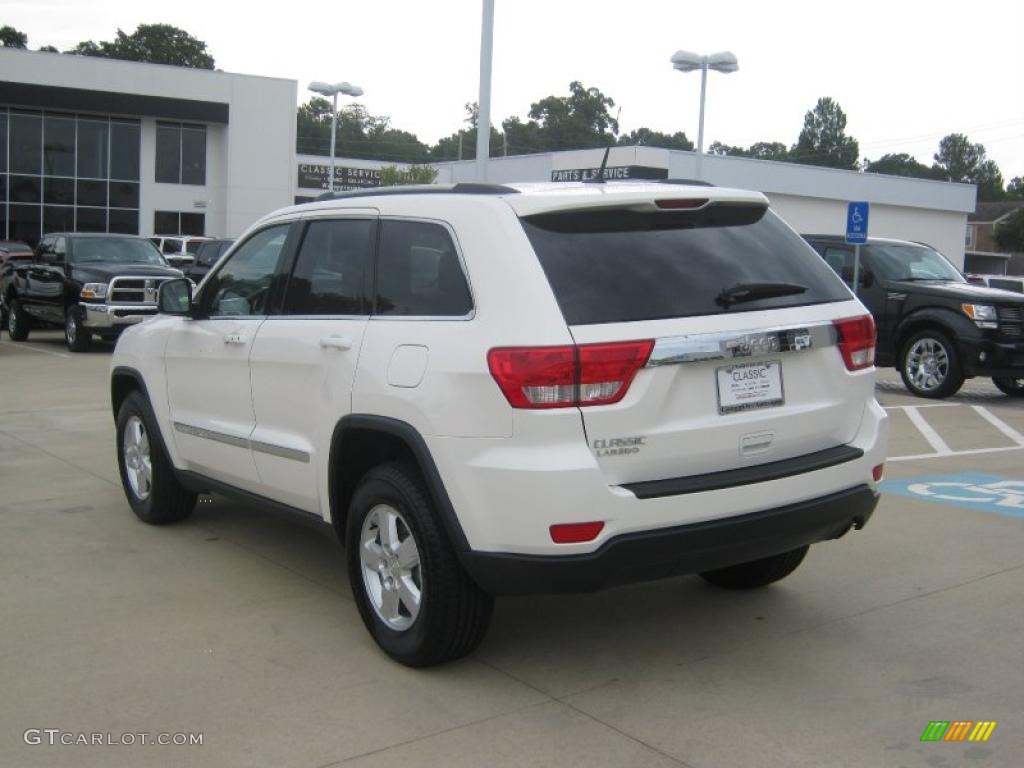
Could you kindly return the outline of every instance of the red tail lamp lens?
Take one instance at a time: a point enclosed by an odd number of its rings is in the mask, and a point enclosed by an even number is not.
[[[559,544],[589,542],[595,539],[603,529],[604,521],[582,523],[558,524],[550,526],[550,533],[552,541]]]
[[[875,325],[871,314],[858,317],[832,321],[838,332],[839,341],[838,345],[847,369],[853,371],[868,368],[874,365],[876,341]]]

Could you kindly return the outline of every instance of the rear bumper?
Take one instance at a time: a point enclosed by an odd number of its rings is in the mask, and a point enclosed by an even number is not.
[[[470,551],[461,553],[464,566],[483,589],[493,595],[589,592],[616,585],[705,571],[771,556],[805,545],[840,537],[852,528],[862,528],[871,516],[878,501],[878,493],[866,484],[818,498],[755,513],[656,530],[623,534],[608,540],[595,552],[573,555],[549,556]]]

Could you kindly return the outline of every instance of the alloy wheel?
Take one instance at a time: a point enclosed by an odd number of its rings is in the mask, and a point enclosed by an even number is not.
[[[950,370],[950,361],[948,351],[937,339],[925,337],[917,340],[908,350],[905,363],[905,370],[908,378],[916,388],[923,392],[931,392],[939,388],[945,382]]]
[[[147,500],[152,489],[152,464],[150,452],[150,444],[147,431],[143,422],[137,415],[132,415],[125,425],[123,437],[123,448],[125,472],[133,494],[141,501]]]
[[[399,511],[387,504],[379,504],[371,509],[363,521],[360,538],[359,553],[362,576],[367,596],[378,617],[393,631],[406,631],[415,621],[421,608],[423,583],[419,549],[411,529]]]

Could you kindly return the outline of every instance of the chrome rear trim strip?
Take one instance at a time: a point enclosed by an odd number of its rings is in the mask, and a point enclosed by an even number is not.
[[[658,338],[646,367],[732,359],[789,352],[797,352],[836,345],[838,338],[837,331],[831,322],[772,328],[700,334]]]

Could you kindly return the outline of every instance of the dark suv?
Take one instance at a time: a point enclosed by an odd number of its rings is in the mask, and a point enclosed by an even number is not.
[[[182,277],[181,271],[169,267],[157,248],[148,239],[116,234],[53,233],[45,235],[40,241],[31,260],[16,261],[13,267],[5,268],[0,276],[0,303],[12,341],[21,341],[27,338],[33,320],[58,323],[64,327],[67,346],[73,352],[87,351],[93,334],[112,341],[126,327],[156,314],[156,299],[159,286],[164,280]]]
[[[917,396],[942,399],[957,393],[966,377],[988,376],[1003,393],[1018,397],[1024,395],[1024,335],[1021,330],[1024,301],[1020,294],[968,283],[962,274],[941,253],[926,245],[907,241],[871,238],[861,249],[857,295],[874,316],[878,334],[876,365],[897,367],[907,388]],[[803,235],[828,264],[852,287],[855,267],[855,247],[844,242],[843,236]]]

